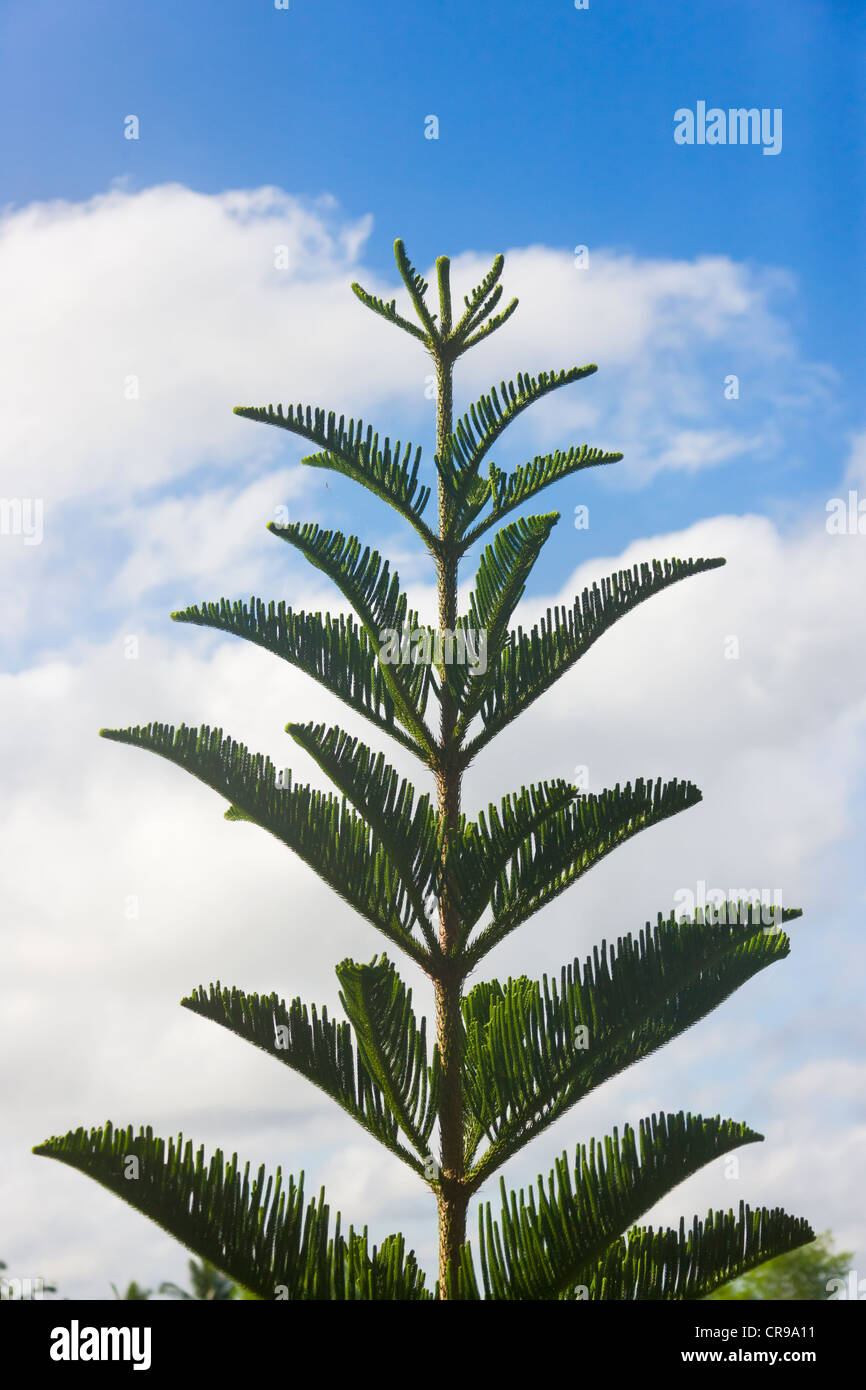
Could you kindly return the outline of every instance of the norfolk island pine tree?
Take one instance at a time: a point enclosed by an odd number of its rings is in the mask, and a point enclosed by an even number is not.
[[[507,473],[487,457],[504,428],[537,399],[596,372],[595,364],[503,382],[453,422],[453,375],[456,359],[506,323],[518,301],[500,309],[502,255],[453,320],[449,258],[437,259],[438,315],[427,306],[428,289],[397,240],[394,255],[418,322],[352,284],[365,306],[421,342],[435,366],[438,530],[423,519],[433,489],[419,479],[420,451],[320,409],[237,407],[236,414],[288,430],[317,446],[304,463],[342,473],[387,502],[419,535],[436,565],[439,627],[420,624],[387,561],[358,539],[302,522],[268,527],[332,580],[357,617],[294,612],[283,603],[206,602],[171,616],[251,640],[299,668],[419,759],[435,780],[435,795],[418,796],[384,758],[338,727],[290,722],[286,730],[337,786],[336,795],[299,784],[216,729],[161,725],[100,731],[107,739],[152,750],[190,772],[228,800],[227,819],[251,821],[274,834],[432,980],[437,1038],[428,1052],[426,1027],[388,955],[336,967],[347,1022],[329,1019],[327,1009],[212,985],[195,989],[182,1005],[260,1047],[322,1089],[430,1188],[439,1209],[439,1276],[434,1294],[400,1234],[369,1248],[368,1235],[331,1218],[324,1193],[305,1204],[303,1178],[270,1177],[186,1144],[111,1125],[52,1138],[33,1149],[90,1175],[261,1299],[334,1300],[694,1299],[815,1237],[807,1222],[777,1209],[716,1211],[673,1230],[639,1226],[639,1218],[673,1188],[713,1159],[763,1137],[739,1122],[683,1114],[658,1114],[562,1157],[537,1191],[509,1193],[500,1174],[501,1215],[480,1204],[476,1256],[466,1231],[468,1202],[505,1162],[602,1082],[676,1037],[791,948],[779,926],[802,914],[785,908],[771,931],[740,905],[729,904],[716,916],[666,917],[562,969],[560,979],[465,982],[489,951],[623,841],[700,801],[691,782],[641,779],[591,796],[559,779],[522,788],[470,822],[461,810],[461,779],[475,756],[576,663],[610,624],[674,582],[723,565],[723,558],[655,561],[614,574],[527,632],[509,622],[558,513],[504,519],[545,488],[581,470],[622,458],[584,445],[542,456]],[[482,552],[467,613],[458,614],[458,563],[489,527],[503,524]],[[487,666],[453,659],[486,633]]]

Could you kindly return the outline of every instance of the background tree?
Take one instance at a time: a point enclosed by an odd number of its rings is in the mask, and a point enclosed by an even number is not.
[[[577,662],[611,624],[672,584],[725,563],[721,558],[655,561],[612,575],[526,632],[509,624],[558,513],[507,518],[547,487],[582,470],[622,458],[584,445],[543,455],[507,473],[488,457],[504,429],[534,402],[597,371],[593,364],[504,381],[453,421],[455,361],[507,322],[518,301],[502,306],[501,255],[454,320],[448,257],[437,260],[438,313],[427,305],[428,286],[396,242],[397,265],[418,323],[353,284],[360,302],[421,343],[435,366],[438,529],[423,518],[432,490],[419,473],[421,451],[309,405],[237,408],[237,414],[298,434],[317,448],[304,462],[346,475],[388,503],[418,534],[436,566],[437,626],[420,623],[387,560],[357,539],[307,522],[268,527],[333,581],[357,617],[310,614],[256,599],[188,608],[172,617],[247,638],[303,670],[416,758],[434,779],[436,796],[418,795],[384,758],[338,727],[290,722],[286,730],[337,787],[337,796],[300,785],[217,729],[162,725],[101,731],[106,738],[159,753],[224,795],[229,820],[255,822],[285,843],[431,980],[435,999],[435,1043],[429,1052],[426,1027],[388,956],[337,966],[345,1022],[301,1003],[214,986],[196,989],[182,1004],[256,1044],[318,1085],[431,1188],[439,1212],[439,1297],[473,1299],[692,1298],[813,1237],[808,1225],[778,1210],[716,1212],[673,1231],[633,1224],[668,1191],[711,1160],[761,1137],[741,1122],[662,1113],[577,1150],[573,1170],[564,1154],[537,1193],[503,1194],[500,1220],[481,1207],[476,1260],[466,1238],[467,1205],[505,1162],[602,1082],[683,1032],[757,972],[789,953],[788,938],[754,920],[676,921],[673,915],[563,968],[560,983],[521,978],[464,985],[492,949],[624,841],[701,800],[690,781],[637,781],[589,796],[560,779],[522,788],[471,821],[461,810],[461,781],[473,759]],[[252,1292],[269,1299],[424,1299],[432,1293],[400,1234],[369,1250],[367,1234],[331,1221],[324,1194],[305,1205],[302,1179],[254,1177],[217,1151],[207,1166],[201,1150],[109,1125],[53,1138],[35,1149],[93,1176]],[[482,551],[467,612],[458,613],[459,564],[493,526],[500,528]],[[486,662],[469,661],[484,639]]]
[[[776,1258],[724,1285],[706,1297],[720,1301],[751,1300],[800,1301],[828,1300],[832,1291],[828,1287],[833,1279],[841,1279],[848,1283],[848,1274],[854,1259],[854,1252],[833,1250],[833,1235],[829,1230],[816,1237],[813,1243]]]
[[[217,1301],[227,1301],[236,1300],[241,1297],[241,1289],[208,1261],[191,1259],[188,1263],[189,1276],[191,1291],[183,1290],[173,1281],[162,1281],[159,1290],[160,1294],[169,1295],[184,1300]]]
[[[10,1290],[15,1287],[14,1282],[15,1277],[0,1274],[0,1298],[4,1300],[17,1301]],[[56,1286],[43,1283],[40,1290],[40,1295],[49,1294],[58,1292]],[[0,1271],[4,1271],[8,1268],[5,1261],[0,1260]],[[23,1291],[23,1287],[30,1287],[22,1279],[19,1291]]]
[[[124,1293],[121,1294],[114,1283],[111,1284],[115,1299],[126,1301],[150,1301],[153,1291],[138,1285],[136,1281],[130,1281]]]

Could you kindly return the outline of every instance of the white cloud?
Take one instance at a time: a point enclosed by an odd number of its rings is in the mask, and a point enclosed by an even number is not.
[[[744,438],[722,431],[685,430],[675,433],[669,447],[659,456],[659,464],[663,467],[693,472],[725,462],[749,452],[757,452],[763,445],[760,437]]]
[[[356,1140],[349,1121],[335,1134],[302,1081],[176,1007],[192,985],[216,980],[336,1005],[333,964],[347,954],[368,959],[383,943],[276,842],[250,827],[225,824],[213,794],[160,760],[95,739],[98,726],[160,719],[217,724],[308,778],[314,771],[281,731],[287,718],[339,718],[377,745],[375,733],[343,714],[313,683],[248,644],[144,635],[140,660],[124,662],[119,641],[3,680],[5,764],[9,793],[0,833],[11,863],[9,988],[17,1006],[4,1017],[7,1056],[27,1037],[24,1065],[6,1072],[6,1110],[15,1110],[14,1142],[22,1149],[51,1132],[112,1117],[174,1128],[261,1160],[288,1161],[275,1129],[268,1133],[248,1110],[284,1112],[292,1130],[292,1155],[316,1187],[327,1173],[352,1220],[359,1221],[382,1170],[373,1141]],[[706,792],[702,807],[638,838],[499,950],[481,974],[553,970],[603,935],[637,928],[687,882],[783,884],[786,898],[807,906],[807,929],[816,933],[835,889],[824,867],[824,851],[852,831],[864,775],[863,704],[855,678],[860,554],[819,529],[783,539],[763,518],[716,518],[678,536],[648,538],[619,556],[575,572],[562,594],[641,555],[726,554],[727,568],[685,583],[617,624],[572,676],[560,683],[467,777],[467,805],[473,807],[540,775],[565,775],[588,755],[593,788],[640,773],[693,776]],[[763,1129],[768,1106],[779,1119],[752,1171],[760,1200],[781,1200],[770,1179],[776,1175],[822,1227],[842,1218],[843,1199],[816,1200],[827,1174],[818,1132],[822,1114],[829,1122],[828,1150],[845,1155],[856,1141],[839,1094],[827,1109],[835,1064],[788,1076],[783,1067],[731,1112]],[[605,1122],[647,1114],[647,1077],[668,1108],[696,1108],[702,1090],[712,1102],[712,1035],[699,1028],[682,1040],[669,1065],[660,1057],[622,1078],[603,1112]],[[33,1209],[66,1185],[53,1168],[23,1159],[15,1167],[19,1210],[10,1230],[14,1256],[50,1264],[53,1244],[31,1230]],[[775,1003],[770,971],[744,989],[746,1017],[758,1001],[792,1017],[822,980],[799,966],[797,934],[784,1001]],[[150,1249],[143,1238],[126,1242],[142,1256],[128,1277],[167,1277],[172,1243]],[[791,1117],[803,1115],[805,1094],[815,1111],[808,1184],[800,1174]],[[108,1199],[75,1191],[83,1225],[67,1224],[70,1239],[88,1245]],[[400,1206],[420,1247],[431,1212],[422,1190],[413,1209],[409,1188]],[[96,1296],[98,1281],[89,1256],[81,1263],[63,1259],[58,1272]],[[558,1148],[538,1140],[508,1180],[548,1165]],[[754,1051],[727,1061],[750,1094],[756,1088]],[[586,1135],[591,1109],[558,1126],[556,1146]],[[395,1227],[384,1192],[374,1201],[373,1239]],[[739,631],[744,651],[739,663],[723,661],[722,638]],[[665,1208],[683,1210],[706,1190],[697,1178]],[[754,1047],[776,1049],[770,1023],[750,1025]],[[418,1007],[429,1009],[429,990],[411,968]],[[724,1204],[730,1196],[710,1176],[707,1198]],[[820,573],[819,593],[810,596],[802,576]],[[139,898],[139,918],[123,917],[130,894]],[[114,1226],[98,1239],[110,1256]],[[524,606],[542,611],[551,600],[540,597]]]
[[[303,201],[272,187],[205,195],[171,183],[133,194],[120,186],[80,204],[56,201],[0,214],[0,291],[13,333],[0,346],[1,465],[7,502],[37,499],[44,512],[44,543],[27,547],[21,535],[0,536],[0,570],[7,595],[7,631],[23,649],[36,633],[47,646],[80,628],[80,614],[139,595],[166,564],[176,578],[205,576],[208,559],[245,588],[277,559],[241,558],[241,537],[261,499],[270,516],[273,480],[311,448],[286,432],[256,427],[232,415],[234,404],[321,403],[430,442],[433,406],[424,396],[430,362],[420,346],[362,308],[348,288],[353,278],[412,313],[399,279],[369,272],[358,262],[373,225],[369,217],[346,221],[332,196]],[[569,253],[534,246],[508,250],[504,287],[522,303],[507,328],[457,364],[458,409],[493,381],[592,359],[601,371],[574,389],[548,397],[508,432],[502,451],[545,450],[580,440],[625,453],[615,485],[640,486],[661,471],[698,473],[750,455],[783,455],[782,419],[791,434],[827,383],[828,368],[802,362],[779,306],[794,286],[782,271],[748,269],[723,257],[653,261],[594,248],[589,271],[576,270]],[[452,278],[456,300],[489,270],[493,252],[455,255]],[[326,475],[290,483],[290,496],[322,495]],[[723,383],[732,370],[749,384],[742,401],[725,401]],[[276,247],[287,248],[288,268],[275,268]],[[777,409],[781,381],[786,394],[784,411]]]
[[[336,382],[340,409],[356,413],[399,398],[412,415],[428,417],[422,390],[430,364],[420,347],[362,309],[347,287],[355,275],[382,297],[407,301],[404,289],[363,271],[357,262],[372,225],[368,217],[346,224],[331,197],[305,202],[273,188],[205,195],[172,183],[132,194],[119,187],[79,205],[60,201],[6,212],[0,223],[0,284],[7,321],[16,325],[0,352],[0,404],[5,414],[1,461],[8,492],[47,498],[54,511],[64,499],[91,494],[123,500],[187,475],[198,466],[238,468],[275,459],[286,440],[274,431],[253,431],[230,413],[235,404],[329,400]],[[530,371],[591,359],[604,366],[597,385],[539,409],[534,424],[554,429],[595,416],[604,428],[606,448],[631,446],[625,467],[645,472],[681,463],[654,458],[681,413],[691,428],[723,412],[722,377],[714,404],[697,385],[705,351],[722,349],[758,372],[758,364],[787,359],[786,381],[799,374],[789,332],[771,303],[791,285],[779,272],[756,273],[721,257],[651,262],[598,250],[587,272],[575,270],[567,253],[532,246],[507,252],[506,292],[522,299],[509,328],[459,365],[461,390],[486,389],[491,379],[515,374],[515,348]],[[486,274],[491,257],[467,253],[454,258],[452,280],[458,295]],[[656,422],[631,438],[636,408]],[[275,269],[275,247],[287,247],[288,269]]]
[[[309,473],[300,467],[275,471],[239,490],[228,485],[209,489],[198,497],[169,497],[140,509],[132,505],[121,506],[108,520],[122,532],[126,557],[113,580],[113,595],[119,603],[135,599],[167,580],[189,589],[191,581],[221,585],[229,592],[262,582],[271,550],[261,545],[266,520],[283,522],[296,519],[296,499],[302,499],[309,489]],[[261,551],[258,565],[251,563],[251,551]]]
[[[373,370],[358,339],[358,313],[351,326],[335,322],[335,297],[354,303],[344,285],[371,223],[333,226],[333,199],[307,205],[272,188],[204,196],[175,184],[130,194],[118,189],[82,204],[32,205],[4,216],[0,246],[0,282],[8,321],[16,324],[0,363],[4,412],[4,477],[18,479],[25,495],[46,494],[56,503],[66,497],[109,490],[119,499],[183,475],[206,460],[213,467],[278,453],[277,434],[260,430],[257,441],[247,424],[231,416],[233,405],[280,399],[288,387],[299,400],[316,394],[325,362],[358,401]],[[288,246],[289,269],[276,270],[274,247]]]
[[[0,547],[19,621],[49,630],[38,661],[23,648],[19,669],[0,678],[5,799],[0,809],[0,841],[13,872],[6,876],[6,1003],[2,1017],[4,1110],[11,1118],[3,1180],[9,1266],[61,1279],[61,1293],[105,1296],[109,1280],[182,1278],[184,1257],[173,1242],[79,1176],[29,1156],[33,1142],[79,1124],[139,1121],[306,1175],[310,1192],[327,1179],[334,1204],[378,1239],[402,1222],[429,1262],[433,1214],[429,1197],[302,1080],[176,1005],[192,986],[216,981],[337,1006],[333,964],[348,955],[367,960],[384,944],[270,836],[223,820],[219,798],[163,761],[97,739],[99,727],[159,721],[215,724],[322,786],[322,778],[282,731],[288,719],[338,720],[378,747],[378,738],[305,677],[250,645],[149,620],[141,598],[156,587],[221,584],[240,589],[262,577],[263,521],[307,486],[277,434],[232,420],[234,403],[337,397],[366,416],[387,398],[423,420],[425,359],[346,294],[350,277],[389,298],[395,289],[356,266],[370,223],[342,224],[332,199],[305,206],[274,189],[206,196],[175,186],[7,214],[0,243],[0,287],[24,333],[0,366],[0,391],[19,411],[6,437],[11,492],[48,497],[53,542],[29,550]],[[523,624],[608,572],[655,556],[726,555],[727,567],[676,586],[615,626],[581,664],[469,771],[465,791],[470,812],[526,782],[589,765],[591,790],[640,775],[692,777],[706,794],[701,807],[637,838],[498,950],[481,974],[550,971],[670,907],[677,887],[696,883],[780,885],[813,919],[786,964],[767,972],[671,1049],[620,1079],[555,1132],[558,1146],[661,1107],[718,1110],[716,1086],[728,1070],[732,1115],[770,1129],[754,1174],[761,1199],[809,1209],[817,1226],[843,1221],[854,1195],[863,1132],[853,1111],[857,1074],[844,1067],[831,1105],[835,1044],[821,1070],[790,1050],[784,1027],[836,1004],[862,968],[862,949],[849,920],[852,882],[845,858],[863,803],[862,550],[855,537],[828,537],[820,505],[783,532],[767,517],[723,515],[578,566],[559,593],[525,600]],[[508,253],[508,291],[524,298],[511,329],[468,360],[462,389],[484,388],[495,375],[595,358],[613,381],[541,414],[540,437],[585,422],[610,447],[637,446],[636,470],[717,466],[758,437],[722,424],[695,394],[697,356],[748,339],[750,354],[800,369],[787,327],[769,306],[785,278],[748,272],[723,258],[654,263],[598,252],[585,276],[564,254],[533,246]],[[84,599],[100,587],[121,615],[96,634],[85,624]],[[292,607],[318,607],[326,600],[317,575],[290,577]],[[468,254],[454,259],[454,286],[477,282],[491,258]],[[548,1167],[557,1148],[543,1139],[509,1178]],[[406,968],[419,1010],[430,1009],[427,982]],[[798,1157],[802,1106],[809,1104],[808,1166]],[[123,401],[125,371],[140,373],[141,400]],[[809,944],[829,919],[841,922],[826,950]],[[707,1204],[728,1204],[715,1171],[707,1177]],[[138,660],[123,659],[130,619],[140,643]],[[290,270],[273,270],[275,243],[290,246]],[[676,1210],[692,1210],[692,1191],[673,1194]],[[410,763],[395,745],[385,751],[402,772]],[[739,660],[724,659],[729,636],[740,640]]]

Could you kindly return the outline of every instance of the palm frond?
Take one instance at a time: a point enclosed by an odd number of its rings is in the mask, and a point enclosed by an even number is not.
[[[172,620],[216,629],[245,639],[278,656],[306,674],[407,749],[426,760],[427,754],[396,722],[394,703],[366,630],[350,616],[295,612],[283,602],[266,604],[254,596],[247,603],[223,599],[173,612]],[[421,666],[407,666],[401,677],[413,707],[424,708],[429,673]],[[412,630],[417,615],[409,613],[405,625]]]
[[[527,840],[523,842],[493,884],[490,899],[493,919],[469,947],[468,959],[473,966],[508,934],[573,884],[616,847],[640,832],[694,805],[702,799],[701,792],[693,783],[674,779],[666,783],[638,779],[632,784],[580,797],[544,820]]]
[[[453,665],[446,667],[447,676],[453,693],[461,709],[461,720],[456,734],[469,723],[480,706],[487,688],[488,676],[492,679],[502,647],[508,636],[508,626],[516,606],[523,595],[529,575],[560,514],[555,512],[546,515],[523,518],[504,527],[497,534],[492,545],[487,546],[480,557],[474,589],[470,596],[467,613],[458,620],[458,625],[471,634],[483,634],[486,654],[485,671],[470,674],[467,665]]]
[[[396,299],[386,302],[363,289],[359,283],[353,281],[351,288],[356,297],[370,310],[415,337],[431,350],[441,344],[441,336],[435,327],[434,316],[430,314],[424,301],[428,286],[409,261],[402,240],[398,239],[394,244],[395,259],[399,273],[410,294],[410,298],[422,324],[420,328],[397,312]]]
[[[518,306],[518,301],[515,297],[501,312],[493,317],[477,331],[463,341],[461,351],[465,351],[475,346],[487,338],[507,321],[515,311]],[[489,303],[482,312],[477,315],[472,326],[477,327],[492,311],[494,306],[499,300],[501,291],[498,286]]]
[[[434,888],[440,868],[436,815],[426,794],[415,803],[416,790],[389,765],[382,754],[375,754],[357,738],[351,736],[336,726],[290,723],[286,729],[320,766],[368,824],[401,878],[419,926],[426,936],[433,954],[438,950],[438,942],[428,929],[425,901]]]
[[[523,976],[505,983],[480,981],[462,1000],[465,1029],[464,1094],[467,1108],[475,1122],[467,1135],[466,1160],[470,1163],[484,1133],[491,1144],[472,1169],[472,1183],[476,1185],[599,1085],[682,1034],[763,969],[790,954],[790,940],[782,931],[770,930],[729,906],[723,924],[658,915],[656,926],[618,939],[615,949],[603,941],[581,967],[578,959],[561,971],[559,987],[545,975],[539,983]],[[801,916],[801,909],[785,909],[780,915],[785,924]]]
[[[438,1084],[438,1055],[434,1049],[433,1065],[427,1065],[426,1020],[416,1023],[411,1001],[411,992],[404,986],[392,964],[384,956],[363,966],[347,958],[336,969],[342,987],[340,998],[355,1033],[358,1049],[400,1126],[423,1158],[428,1156],[430,1135],[437,1116]]]
[[[412,323],[397,312],[396,305],[396,299],[387,302],[363,289],[359,282],[352,282],[350,288],[359,300],[369,309],[387,321],[399,327],[428,346],[430,339],[423,329]]]
[[[563,478],[590,467],[618,462],[624,456],[619,452],[608,452],[584,444],[545,455],[537,455],[529,462],[508,473],[491,463],[487,480],[478,479],[478,487],[471,497],[472,519],[480,512],[488,501],[492,502],[491,513],[464,536],[464,546],[469,547],[488,529],[509,512]],[[464,515],[464,522],[468,519],[468,508]]]
[[[248,995],[237,989],[222,988],[218,981],[207,990],[200,986],[180,1003],[195,1014],[219,1024],[299,1073],[338,1103],[358,1124],[423,1177],[425,1167],[400,1141],[399,1125],[380,1086],[354,1044],[351,1023],[329,1020],[327,1007],[306,1006],[296,997],[289,1006],[273,992],[270,996]]]
[[[592,1270],[586,1271],[580,1289],[563,1296],[572,1299],[631,1301],[665,1301],[702,1299],[722,1285],[765,1262],[806,1245],[816,1237],[807,1220],[791,1216],[781,1208],[753,1210],[740,1201],[738,1217],[732,1212],[710,1211],[704,1222],[695,1217],[688,1233],[682,1218],[678,1229],[636,1228],[613,1245]]]
[[[497,283],[504,267],[504,257],[500,254],[495,257],[492,267],[480,284],[473,289],[469,296],[464,296],[465,313],[453,331],[450,341],[456,345],[458,353],[465,351],[500,326],[517,309],[518,299],[512,300],[505,309],[480,333],[475,332],[498,304],[503,293],[502,286]]]
[[[416,312],[426,334],[425,341],[431,346],[441,342],[441,334],[435,324],[435,316],[430,313],[425,302],[425,298],[429,285],[416,270],[407,256],[402,239],[396,239],[394,245],[395,259],[399,273],[407,289]]]
[[[446,443],[443,454],[436,456],[437,471],[454,510],[453,536],[462,535],[466,525],[478,512],[465,513],[464,508],[470,490],[477,480],[479,467],[489,450],[509,424],[533,403],[552,391],[595,373],[597,369],[595,363],[556,372],[540,372],[537,377],[519,373],[515,381],[501,381],[499,391],[494,387],[470,406],[455,426]]]
[[[333,890],[425,969],[430,960],[421,943],[410,935],[416,914],[400,875],[364,821],[350,810],[346,800],[304,785],[281,784],[272,761],[225,736],[220,729],[177,727],[155,723],[125,730],[100,730],[103,738],[152,751],[184,769],[226,798],[231,804],[226,818],[249,820],[262,827],[299,855]]]
[[[387,631],[403,631],[409,612],[407,598],[401,590],[397,573],[391,574],[388,560],[383,562],[378,552],[362,545],[356,536],[345,537],[341,532],[322,531],[316,523],[293,523],[283,527],[270,522],[268,529],[299,550],[312,565],[326,574],[338,587],[352,606],[364,627],[371,645],[378,659]],[[414,695],[415,685],[403,675],[403,667],[380,661],[382,675],[391,695],[397,717],[421,747],[432,757],[435,753],[433,738],[423,719],[426,700],[426,684],[419,696]],[[429,680],[429,668],[422,667],[423,671]]]
[[[100,1129],[71,1131],[33,1148],[37,1155],[54,1158],[92,1178],[152,1220],[196,1254],[263,1299],[332,1301],[431,1298],[412,1252],[406,1255],[402,1237],[391,1237],[369,1254],[366,1229],[358,1236],[351,1227],[346,1238],[342,1234],[339,1213],[332,1230],[324,1190],[305,1207],[302,1175],[283,1184],[281,1171],[266,1179],[264,1165],[251,1181],[248,1162],[242,1173],[235,1154],[228,1163],[218,1149],[207,1166],[202,1145],[194,1156],[192,1143],[155,1138],[151,1128],[115,1130],[110,1122]]]
[[[387,502],[414,527],[429,546],[435,538],[421,518],[431,495],[431,487],[419,484],[418,475],[422,450],[407,443],[402,451],[400,440],[392,446],[389,436],[385,436],[380,449],[379,434],[361,420],[337,418],[335,412],[300,404],[285,408],[280,404],[258,407],[235,407],[234,413],[241,417],[281,428],[316,443],[321,452],[301,458],[303,464],[340,473],[358,483]]]
[[[537,1192],[507,1193],[504,1180],[500,1182],[502,1206],[499,1222],[493,1221],[489,1202],[479,1210],[479,1256],[486,1298],[497,1300],[553,1300],[570,1291],[602,1258],[608,1249],[638,1218],[677,1185],[715,1159],[744,1144],[760,1141],[762,1137],[744,1124],[719,1118],[706,1119],[681,1113],[651,1116],[640,1122],[638,1133],[626,1124],[621,1140],[617,1129],[602,1141],[577,1146],[573,1171],[564,1152],[547,1178],[547,1188],[539,1175]]]
[[[476,923],[490,902],[496,884],[512,858],[517,855],[522,845],[538,833],[543,825],[580,795],[580,791],[560,778],[549,782],[538,783],[502,798],[499,809],[491,802],[486,813],[481,812],[475,821],[463,821],[459,835],[453,842],[447,862],[447,872],[460,904],[461,917],[468,931]]]
[[[452,326],[452,307],[450,277],[450,258],[446,256],[441,256],[436,260],[437,283],[439,295],[440,313],[440,337],[443,342],[449,339]]]
[[[726,562],[723,558],[654,561],[619,572],[584,590],[570,612],[563,607],[551,611],[527,634],[519,627],[501,652],[480,711],[484,729],[466,745],[464,756],[466,764],[497,734],[548,689],[581,658],[604,631],[640,603],[682,579],[720,567]]]

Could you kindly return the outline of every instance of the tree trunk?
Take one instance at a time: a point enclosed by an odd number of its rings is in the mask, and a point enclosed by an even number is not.
[[[467,1195],[464,1188],[461,995],[464,976],[457,970],[435,981],[437,1039],[441,1063],[440,1120],[441,1166],[439,1194],[439,1265],[440,1299],[448,1298],[447,1275],[456,1276],[460,1248],[465,1242]],[[444,855],[458,826],[460,811],[460,771],[454,734],[458,711],[447,685],[445,659],[452,644],[442,641],[439,671],[441,696],[440,765],[437,775],[438,811]],[[437,565],[440,630],[456,631],[458,558],[444,550]],[[437,357],[437,452],[442,459],[452,427],[452,362]],[[444,887],[439,901],[440,943],[444,954],[452,954],[458,947],[460,925],[459,910]],[[444,539],[450,520],[450,505],[440,477],[439,484],[440,539]]]

